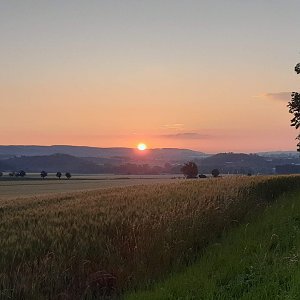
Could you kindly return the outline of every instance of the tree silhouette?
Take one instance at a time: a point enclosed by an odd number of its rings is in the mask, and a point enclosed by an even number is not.
[[[211,173],[213,177],[218,177],[220,173],[218,169],[213,169]]]
[[[71,173],[67,172],[65,175],[67,179],[70,179],[71,177]]]
[[[46,175],[48,175],[46,171],[41,171],[40,175],[42,179],[46,179],[44,178],[48,176]]]
[[[298,63],[295,67],[295,72],[298,74],[300,74],[300,63]]]
[[[26,176],[26,172],[24,170],[20,170],[16,175],[18,177],[25,177]]]
[[[187,163],[181,168],[181,172],[187,177],[185,178],[196,178],[198,174],[198,169],[197,165],[193,162],[189,162]]]
[[[56,178],[57,176],[60,180],[61,179],[62,173],[61,172],[57,172],[56,174]]]
[[[4,176],[3,175],[3,174],[0,170],[0,177]]]
[[[292,98],[290,102],[288,104],[289,112],[295,116],[291,119],[291,126],[295,127],[297,130],[300,126],[300,94],[296,92],[293,92],[291,96]],[[298,74],[300,74],[300,63],[298,63],[295,67],[295,72]],[[299,141],[297,144],[297,151],[300,151],[300,138],[300,134],[299,134],[296,139]]]

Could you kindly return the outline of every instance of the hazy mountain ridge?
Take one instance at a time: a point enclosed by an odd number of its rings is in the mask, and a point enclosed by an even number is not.
[[[297,151],[271,151],[267,152],[261,152],[255,153],[258,155],[263,157],[267,157],[271,158],[276,157],[280,158],[281,157],[298,158],[300,157],[300,153]]]
[[[202,160],[207,164],[222,164],[239,162],[252,163],[265,163],[266,161],[264,158],[256,154],[235,153],[219,153],[204,159]]]
[[[27,172],[41,172],[43,169],[47,172],[56,172],[60,171],[63,172],[86,173],[101,173],[101,169],[96,165],[90,162],[80,158],[65,154],[55,154],[47,156],[24,156],[12,158],[5,160],[0,161],[0,167],[2,162],[4,163],[5,171],[16,171],[23,170]]]
[[[256,154],[234,153],[220,153],[213,155],[206,154],[202,152],[185,149],[168,148],[158,149],[150,149],[143,152],[130,148],[103,148],[79,146],[61,146],[0,146],[0,171],[16,171],[23,170],[27,172],[39,172],[43,170],[50,172],[68,172],[84,174],[110,173],[121,174],[146,174],[179,173],[183,163],[190,161],[195,161],[199,168],[199,173],[210,173],[212,169],[217,168],[223,173],[237,174],[258,173],[272,174],[277,166],[285,166],[286,170],[295,170],[295,168],[288,168],[289,165],[300,165],[299,153],[277,151],[264,153],[265,157]],[[51,153],[55,151],[64,151],[65,153],[57,152]]]
[[[220,153],[215,155],[205,158],[201,160],[197,160],[198,165],[202,172],[206,173],[215,168],[219,169],[221,173],[240,173],[244,174],[249,173],[264,173],[269,174],[273,172],[273,168],[275,167],[272,162],[267,160],[263,157],[256,154],[234,153]]]
[[[98,147],[80,146],[60,145],[44,146],[10,145],[2,145],[0,148],[0,155],[29,156],[41,156],[52,155],[58,153],[62,154],[66,154],[78,157],[101,157],[105,158],[118,157],[137,157],[137,150],[133,148],[120,147],[102,148]],[[205,157],[208,155],[202,152],[187,149],[167,148],[159,148],[155,149],[151,149],[147,150],[147,156],[156,159],[160,158],[161,159],[178,159],[176,160],[191,158],[201,157]]]

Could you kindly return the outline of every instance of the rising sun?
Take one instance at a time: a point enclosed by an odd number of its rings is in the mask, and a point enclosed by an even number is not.
[[[147,149],[147,145],[143,143],[139,143],[137,146],[137,149],[141,151],[143,151]]]

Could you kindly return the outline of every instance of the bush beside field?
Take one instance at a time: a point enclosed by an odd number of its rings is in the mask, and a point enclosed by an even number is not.
[[[276,176],[272,177],[235,177],[212,179],[203,181],[195,180],[172,184],[119,188],[60,195],[0,201],[0,284],[1,298],[25,299],[61,299],[94,298],[106,295],[117,295],[123,291],[145,286],[162,277],[169,272],[178,270],[183,266],[190,264],[207,244],[222,233],[225,228],[239,222],[248,212],[261,206],[288,191],[300,189],[300,176]]]

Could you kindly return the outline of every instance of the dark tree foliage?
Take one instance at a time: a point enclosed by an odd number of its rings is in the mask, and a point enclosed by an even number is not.
[[[65,175],[67,179],[70,179],[71,177],[71,173],[67,172]]]
[[[297,130],[300,126],[300,94],[296,92],[293,92],[291,96],[292,98],[290,102],[288,104],[289,112],[295,116],[291,119],[291,126],[295,127]],[[298,74],[300,74],[300,63],[298,63],[295,67],[295,72]],[[299,134],[296,139],[299,141],[297,145],[297,151],[299,151],[300,153],[300,134]]]
[[[61,172],[57,172],[56,174],[56,178],[57,176],[60,180],[61,179],[62,173]]]
[[[46,175],[48,175],[46,171],[41,171],[40,175],[42,179],[46,179],[44,178],[48,176]]]
[[[20,170],[16,175],[18,177],[25,177],[26,176],[26,172],[24,170]]]
[[[181,168],[181,172],[187,177],[185,178],[196,178],[198,174],[198,169],[197,165],[193,162],[189,162],[187,163]]]
[[[0,177],[4,176],[3,175],[3,174],[0,170]]]
[[[298,74],[300,74],[300,63],[298,63],[295,67],[295,72]]]
[[[213,177],[218,177],[220,173],[218,169],[213,169],[211,173]]]

